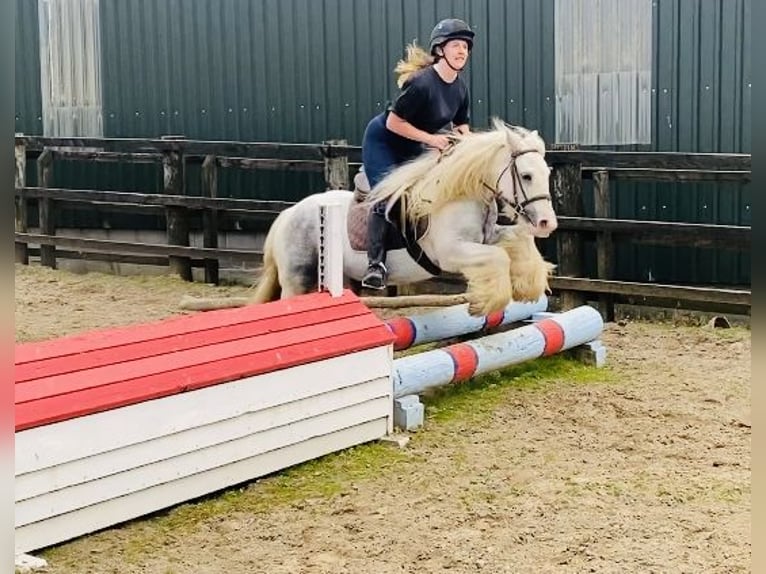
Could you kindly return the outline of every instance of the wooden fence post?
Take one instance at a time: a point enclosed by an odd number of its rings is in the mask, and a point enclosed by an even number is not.
[[[565,216],[583,216],[584,212],[583,197],[583,187],[580,163],[566,163],[554,166],[552,177],[552,191],[555,208],[558,214]],[[583,274],[583,257],[582,240],[577,232],[557,231],[557,268],[559,276],[577,277]],[[585,303],[586,299],[582,293],[569,291],[561,291],[560,303],[562,310],[570,309]]]
[[[26,146],[23,140],[15,142],[15,188],[20,189],[26,187]],[[26,198],[18,195],[15,199],[15,232],[22,233],[26,233],[28,229],[27,224],[28,203]],[[15,242],[15,262],[27,265],[29,264],[27,244],[22,242]],[[24,135],[22,134],[16,134],[16,138]]]
[[[184,195],[185,190],[184,177],[184,160],[182,151],[178,148],[163,150],[162,158],[164,187],[164,193],[171,195]],[[166,206],[166,213],[167,239],[169,245],[190,246],[189,233],[189,222],[188,211],[185,207],[177,206]],[[191,262],[189,257],[175,256],[169,256],[168,260],[171,273],[179,275],[182,279],[188,281],[192,280]],[[169,141],[184,140],[183,136],[162,136],[161,139]]]
[[[597,239],[597,274],[599,279],[608,280],[613,278],[614,249],[612,233],[608,231],[598,232]],[[596,218],[610,218],[609,173],[605,169],[594,172],[594,213]],[[599,310],[606,321],[614,321],[614,301],[612,295],[606,293],[599,295]]]
[[[348,158],[346,153],[333,149],[333,146],[347,146],[347,140],[343,139],[339,140],[328,140],[324,142],[325,150],[325,160],[324,173],[327,190],[336,189],[350,189],[350,184]]]
[[[204,197],[217,198],[217,159],[215,155],[207,155],[204,160],[202,166],[202,192]],[[208,248],[218,248],[218,210],[211,208],[203,210],[203,247]],[[219,284],[219,263],[218,259],[204,259],[204,279],[206,283]]]
[[[55,201],[51,198],[38,198],[39,225],[41,234],[53,236],[56,234],[55,209]],[[50,186],[52,178],[53,158],[53,152],[49,148],[45,148],[41,155],[37,159],[37,171],[38,187],[46,188]],[[54,269],[56,268],[56,249],[54,245],[40,245],[40,261],[43,266],[47,266]]]

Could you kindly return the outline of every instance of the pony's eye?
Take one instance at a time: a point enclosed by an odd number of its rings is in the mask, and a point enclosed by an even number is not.
[[[521,177],[524,182],[531,182],[532,180],[532,175],[530,174],[522,174],[522,176]]]

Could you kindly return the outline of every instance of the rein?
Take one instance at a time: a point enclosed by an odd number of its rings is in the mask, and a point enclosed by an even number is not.
[[[537,201],[546,200],[551,200],[550,194],[542,194],[531,197],[528,197],[517,168],[515,160],[519,156],[528,153],[538,153],[536,150],[530,149],[511,153],[511,160],[499,174],[494,187],[492,187],[485,182],[482,182],[485,188],[491,191],[498,202],[509,205],[515,213],[511,223],[515,223],[520,216],[525,218],[529,223],[533,223],[526,211],[527,206]],[[514,186],[514,201],[509,201],[502,198],[499,188],[501,180],[505,172],[512,169],[512,174]],[[520,203],[516,201],[516,193],[517,185],[520,190],[523,199]]]

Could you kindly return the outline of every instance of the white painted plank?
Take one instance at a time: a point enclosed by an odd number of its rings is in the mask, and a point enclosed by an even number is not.
[[[15,478],[15,501],[19,502],[45,493],[76,485],[204,448],[260,432],[270,428],[285,425],[326,412],[342,409],[374,398],[385,397],[392,402],[390,378],[385,377],[250,413],[139,443],[20,475]],[[172,403],[168,400],[168,408],[163,417],[168,418],[180,415]],[[114,432],[114,428],[109,426],[109,432]]]
[[[15,434],[15,474],[19,475],[44,468],[211,423],[369,380],[390,375],[389,345],[315,363],[307,364],[244,379],[115,409],[23,431]],[[168,409],[174,409],[176,414],[171,419],[165,416]],[[107,433],[103,432],[104,427],[111,430]]]
[[[276,450],[345,428],[359,425],[371,420],[386,419],[390,397],[381,397],[343,409],[325,413],[287,425],[271,428],[255,434],[195,451],[99,479],[18,502],[14,505],[15,525],[20,526],[120,497],[164,483],[201,473],[267,452]]]
[[[394,431],[394,400],[393,375],[394,355],[393,344],[386,346],[388,370],[385,383],[390,393],[391,397],[387,419],[387,434],[391,435]]]
[[[316,438],[275,451],[270,452],[201,474],[195,475],[103,503],[15,529],[15,553],[20,554],[33,551],[172,506],[288,467],[293,465],[353,446],[381,438],[386,434],[386,419],[381,419]]]

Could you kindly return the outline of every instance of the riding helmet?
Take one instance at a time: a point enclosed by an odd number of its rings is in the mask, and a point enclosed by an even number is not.
[[[465,40],[468,44],[469,51],[472,49],[473,43],[474,33],[468,24],[462,20],[454,18],[450,18],[439,21],[432,31],[429,42],[431,55],[435,55],[435,49],[450,40],[457,39]]]

